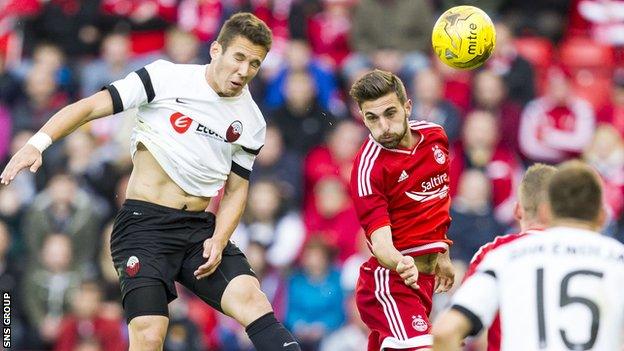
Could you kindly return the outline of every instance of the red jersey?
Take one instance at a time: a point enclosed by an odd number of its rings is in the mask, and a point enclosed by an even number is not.
[[[355,159],[351,175],[351,194],[359,220],[370,243],[370,235],[377,229],[387,225],[391,226],[394,246],[403,254],[419,255],[436,252],[446,252],[451,241],[445,236],[451,220],[449,214],[450,205],[449,188],[449,158],[448,139],[442,127],[434,123],[409,121],[411,132],[420,135],[420,142],[411,150],[385,148],[371,137],[363,144]]]
[[[475,273],[480,263],[481,263],[488,253],[499,247],[522,237],[532,232],[532,231],[518,233],[498,236],[492,241],[481,246],[479,250],[476,252],[471,261],[464,276],[463,281]],[[500,317],[498,314],[494,319],[488,331],[488,342],[487,351],[500,351],[501,339]]]

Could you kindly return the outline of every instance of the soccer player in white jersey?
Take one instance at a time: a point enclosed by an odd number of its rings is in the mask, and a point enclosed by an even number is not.
[[[484,327],[488,327],[500,308],[502,335],[501,351],[528,350],[620,350],[622,345],[622,332],[624,328],[624,291],[621,287],[624,277],[624,245],[615,240],[596,233],[604,223],[601,183],[595,171],[581,161],[570,161],[561,165],[548,184],[548,206],[540,212],[550,220],[552,227],[523,237],[491,251],[479,266],[478,271],[463,284],[453,297],[452,306],[434,324],[434,350],[461,350],[461,340],[468,335],[475,335]]]
[[[256,75],[271,46],[273,36],[265,23],[250,13],[237,13],[225,22],[216,40],[210,47],[211,62],[207,65],[182,65],[159,60],[111,84],[101,91],[66,107],[53,116],[10,161],[0,176],[0,183],[9,184],[20,170],[28,168],[35,173],[42,163],[42,152],[53,142],[67,135],[84,123],[134,107],[138,108],[137,119],[132,136],[133,169],[126,193],[127,200],[117,216],[111,238],[111,251],[120,279],[124,309],[129,326],[130,350],[162,350],[168,323],[168,302],[176,298],[175,281],[181,283],[214,308],[237,320],[244,327],[257,350],[301,350],[290,333],[276,320],[271,307],[244,255],[229,239],[238,223],[246,202],[249,177],[254,159],[263,145],[265,134],[265,122],[246,85]],[[216,215],[205,211],[211,200],[224,187],[224,195]]]

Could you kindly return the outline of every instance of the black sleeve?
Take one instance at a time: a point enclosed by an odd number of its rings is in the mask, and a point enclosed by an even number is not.
[[[469,319],[472,326],[471,330],[468,334],[468,336],[475,336],[480,332],[483,327],[482,323],[478,316],[468,309],[463,306],[455,304],[451,306],[451,309],[458,311]]]
[[[231,172],[232,172],[236,174],[245,179],[249,180],[251,172],[251,170],[249,170],[241,166],[234,162],[232,162],[231,168]]]
[[[102,90],[108,90],[111,96],[113,104],[113,114],[116,114],[123,111],[124,110],[122,101],[119,93],[117,89],[114,85],[110,84],[102,88]]]

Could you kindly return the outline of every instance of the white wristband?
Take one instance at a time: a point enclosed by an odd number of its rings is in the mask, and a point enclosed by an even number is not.
[[[37,149],[42,153],[46,149],[52,144],[52,140],[50,136],[43,132],[38,132],[32,136],[26,143],[31,145]]]

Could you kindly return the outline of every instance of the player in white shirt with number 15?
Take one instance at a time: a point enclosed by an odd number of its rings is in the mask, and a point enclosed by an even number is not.
[[[624,326],[624,245],[613,239],[600,235],[597,231],[602,227],[605,216],[602,206],[602,190],[600,181],[594,170],[579,161],[569,161],[560,166],[548,185],[548,206],[540,211],[542,216],[551,219],[552,228],[534,233],[491,251],[480,265],[479,270],[460,287],[452,299],[452,306],[433,323],[434,350],[461,350],[461,340],[468,335],[475,335],[488,326],[500,309],[502,336],[501,351],[552,350],[588,350],[613,351],[621,349]]]

